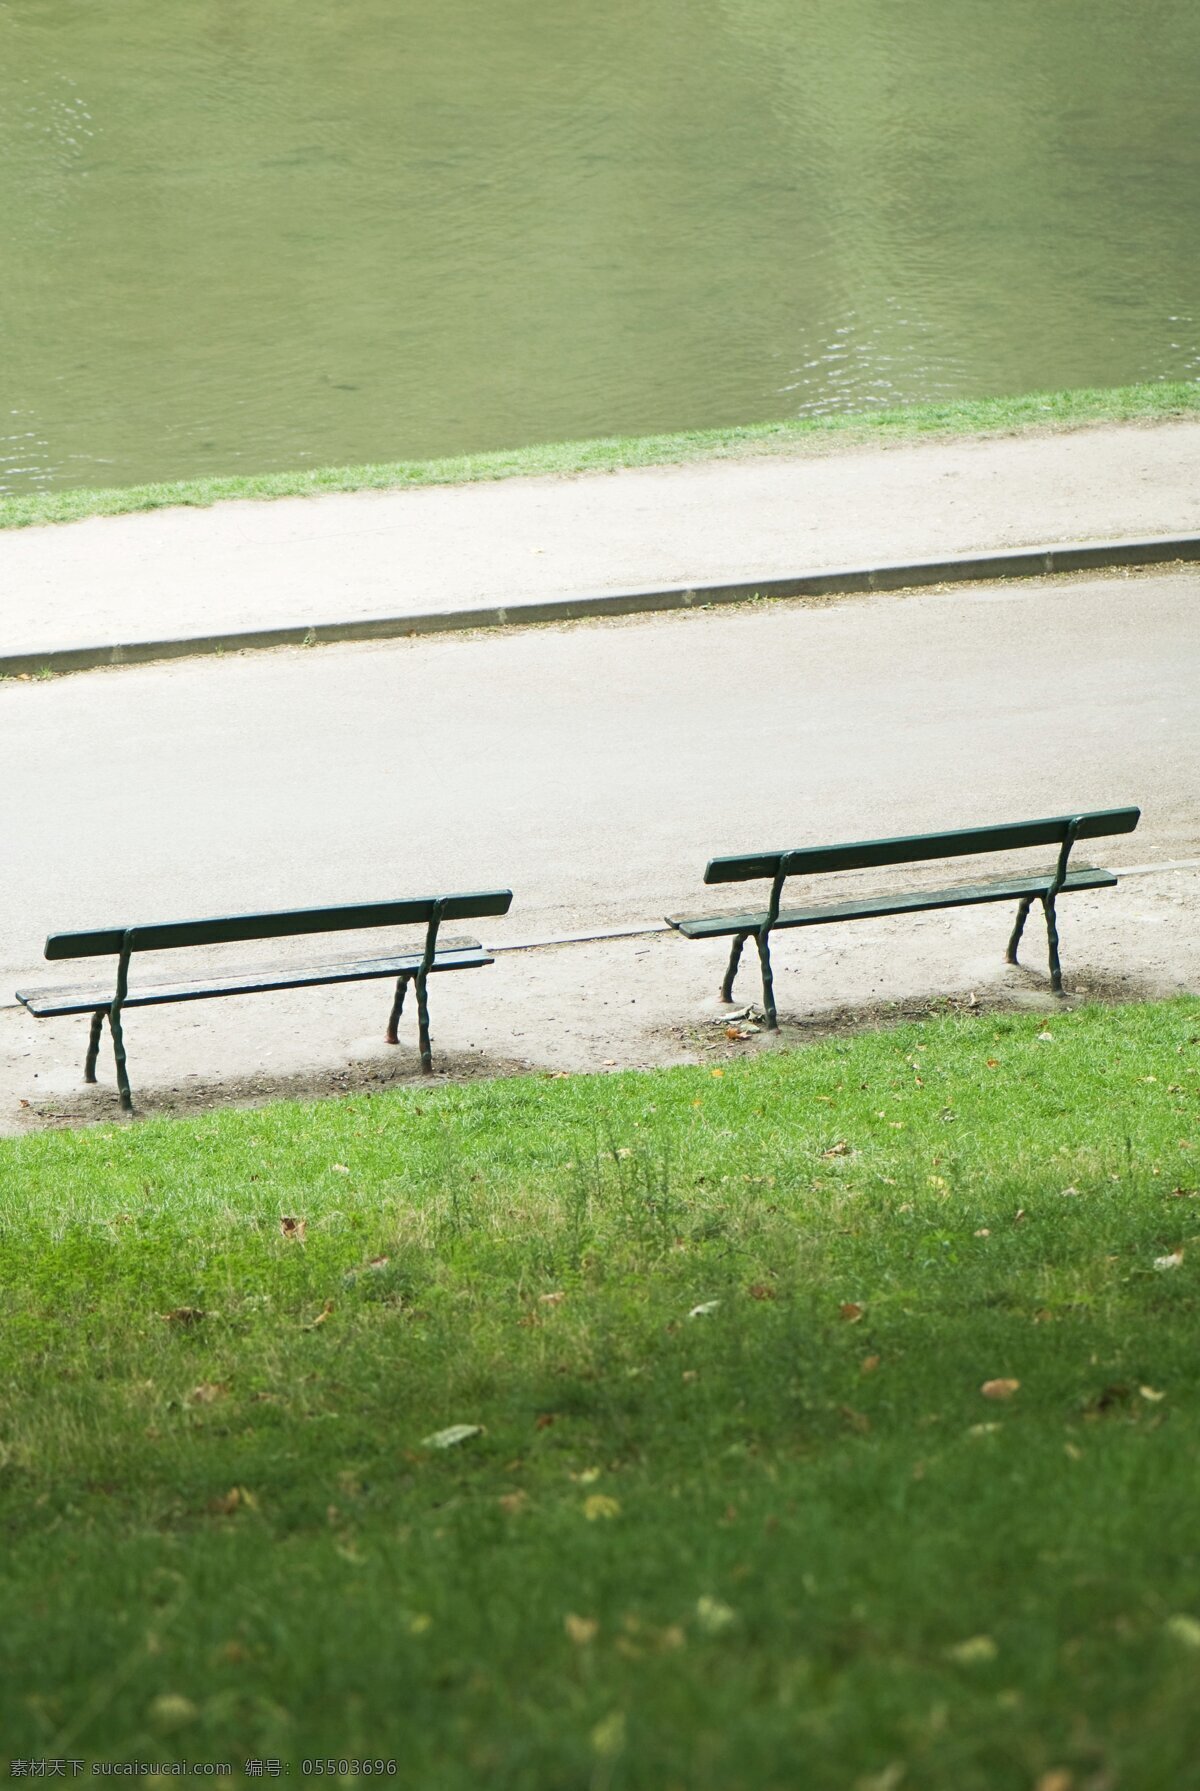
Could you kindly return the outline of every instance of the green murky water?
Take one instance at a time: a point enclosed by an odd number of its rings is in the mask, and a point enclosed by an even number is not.
[[[87,485],[437,455],[562,438],[716,425],[917,400],[1200,376],[1200,10],[1192,0],[586,0],[114,0],[0,0],[0,490]]]

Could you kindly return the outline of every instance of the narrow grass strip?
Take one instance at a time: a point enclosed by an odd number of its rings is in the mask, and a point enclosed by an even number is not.
[[[753,1790],[1004,1791],[1109,1785],[1148,1791],[1195,1782],[1200,1601],[1194,1494],[1200,1475],[1200,1000],[1151,1006],[1022,1018],[965,1016],[702,1068],[420,1090],[32,1137],[0,1145],[0,1606],[5,1610],[0,1757],[129,1761],[287,1762],[395,1762],[399,1783],[459,1789]]]
[[[1067,429],[1102,423],[1161,422],[1200,414],[1200,382],[1159,381],[1106,389],[1089,389],[938,403],[640,437],[617,437],[547,444],[425,461],[407,461],[163,482],[113,489],[56,490],[0,496],[0,527],[13,528],[178,506],[208,506],[218,502],[458,484],[523,476],[596,472],[759,454],[817,453],[931,438]]]

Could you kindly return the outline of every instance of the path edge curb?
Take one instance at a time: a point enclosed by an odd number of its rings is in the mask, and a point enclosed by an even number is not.
[[[628,590],[512,604],[301,625],[293,624],[205,635],[0,654],[0,678],[50,676],[111,666],[125,666],[275,648],[389,639],[640,614],[808,596],[834,596],[1158,564],[1200,560],[1200,534],[1131,540],[1091,541],[990,551],[927,561],[886,563],[870,567],[842,568],[713,584]]]

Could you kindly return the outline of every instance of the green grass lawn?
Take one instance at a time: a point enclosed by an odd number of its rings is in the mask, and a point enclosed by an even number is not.
[[[709,1068],[453,1086],[23,1138],[0,1147],[0,1759],[287,1761],[394,1761],[405,1786],[670,1791],[1182,1791],[1200,1784],[1200,1000],[1029,1018],[959,1017]],[[480,1429],[449,1448],[427,1440],[453,1425]]]
[[[1102,423],[1161,422],[1200,415],[1200,381],[1154,381],[1118,388],[1083,389],[936,402],[639,437],[613,437],[537,444],[426,461],[405,461],[178,480],[122,488],[37,491],[0,496],[0,528],[60,522],[174,506],[206,506],[221,501],[466,483],[520,476],[598,472],[752,454],[823,452],[931,438],[1074,428]]]

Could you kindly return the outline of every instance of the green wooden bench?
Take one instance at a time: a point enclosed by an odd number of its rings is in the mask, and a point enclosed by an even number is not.
[[[121,1107],[132,1108],[121,1017],[125,1008],[382,978],[397,979],[386,1036],[388,1044],[398,1043],[397,1027],[409,982],[416,986],[421,1066],[427,1074],[432,1068],[426,984],[429,974],[489,965],[494,961],[474,938],[438,939],[442,922],[505,914],[513,898],[509,889],[484,892],[231,916],[50,935],[44,954],[50,960],[111,956],[117,959],[115,975],[98,986],[17,991],[17,999],[39,1018],[91,1012],[92,1018],[84,1079],[93,1084],[101,1031],[107,1016],[112,1036]],[[335,959],[295,966],[277,966],[181,981],[148,982],[130,993],[129,976],[132,954],[351,930],[425,926],[423,945],[374,959]]]
[[[667,917],[668,923],[689,938],[732,937],[733,942],[720,997],[729,1002],[744,943],[754,937],[760,961],[766,1027],[777,1029],[769,941],[776,930],[1016,899],[1017,917],[1008,945],[1007,961],[1016,964],[1019,940],[1032,903],[1040,900],[1046,917],[1051,986],[1062,992],[1055,905],[1060,894],[1116,886],[1114,873],[1091,867],[1067,868],[1075,841],[1131,832],[1140,818],[1140,809],[1130,807],[985,827],[829,846],[715,858],[706,866],[705,884],[772,880],[766,908],[730,914]],[[1046,847],[1058,847],[1055,865],[1031,874],[1005,874],[981,881],[937,889],[897,891],[815,906],[783,908],[784,883],[793,876],[810,876]]]

